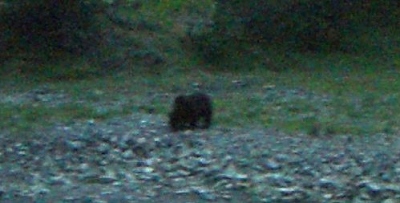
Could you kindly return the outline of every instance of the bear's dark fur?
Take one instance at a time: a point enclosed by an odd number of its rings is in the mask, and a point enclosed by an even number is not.
[[[189,95],[180,95],[176,98],[174,102],[172,111],[169,115],[169,124],[172,130],[174,131],[199,128],[205,129],[210,127],[213,112],[212,107],[212,103],[211,99],[207,94],[201,93],[196,93]]]

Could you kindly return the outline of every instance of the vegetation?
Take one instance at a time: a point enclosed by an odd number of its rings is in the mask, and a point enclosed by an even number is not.
[[[69,4],[50,7],[47,0],[35,1],[4,1],[0,6],[0,11],[5,17],[0,22],[0,29],[5,30],[0,36],[3,44],[0,56],[1,60],[0,119],[0,129],[16,131],[48,125],[54,122],[67,122],[84,119],[105,119],[115,116],[122,116],[136,112],[166,115],[175,94],[190,92],[199,87],[206,90],[213,96],[215,105],[215,125],[230,127],[250,127],[255,126],[272,127],[289,132],[302,132],[315,135],[397,133],[400,119],[398,86],[400,62],[400,39],[398,2],[348,1],[336,5],[326,1],[261,1],[195,1],[139,1],[73,1]],[[63,91],[70,101],[50,106],[46,103],[14,102],[21,92],[27,92],[44,84],[56,92]],[[63,25],[49,27],[44,24]]]
[[[399,1],[387,1],[383,2],[371,1],[343,1],[337,2],[329,0],[315,1],[310,0],[294,1],[290,0],[284,1],[261,1],[257,0],[243,1],[232,1],[218,0],[214,19],[216,24],[215,28],[212,33],[213,38],[217,38],[221,41],[232,40],[253,44],[276,45],[282,46],[289,51],[337,52],[354,52],[361,47],[354,46],[353,41],[359,41],[355,38],[366,33],[380,32],[384,27],[386,32],[398,31],[397,27],[400,14],[398,9]],[[372,26],[379,29],[371,29]]]

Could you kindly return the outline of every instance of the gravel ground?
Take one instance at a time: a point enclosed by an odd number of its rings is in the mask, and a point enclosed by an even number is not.
[[[400,202],[400,138],[383,134],[365,137],[357,136],[313,137],[299,134],[289,135],[281,133],[273,129],[226,129],[215,126],[208,130],[199,130],[173,133],[169,131],[163,118],[158,116],[141,114],[135,114],[130,116],[101,122],[90,121],[62,124],[33,132],[29,140],[16,139],[16,135],[5,132],[0,133],[0,202],[165,202],[190,203],[205,202],[307,202],[395,203]]]

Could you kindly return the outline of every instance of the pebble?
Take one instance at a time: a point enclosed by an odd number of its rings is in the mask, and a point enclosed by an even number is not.
[[[235,193],[241,192],[249,194],[253,197],[255,202],[301,202],[301,201],[334,203],[341,202],[364,203],[400,203],[400,161],[396,153],[390,154],[383,145],[375,145],[361,139],[347,144],[351,149],[344,152],[343,147],[332,139],[328,142],[321,138],[267,134],[263,132],[246,132],[242,136],[255,136],[250,139],[241,139],[241,134],[234,131],[188,131],[181,134],[170,134],[152,129],[146,133],[146,129],[151,123],[141,117],[137,125],[144,127],[133,130],[119,130],[123,125],[115,121],[109,125],[119,127],[114,128],[98,122],[89,122],[58,128],[38,145],[8,140],[1,141],[9,143],[6,147],[0,149],[0,200],[14,195],[33,198],[29,200],[40,202],[38,198],[50,197],[54,191],[63,191],[57,201],[74,202],[81,202],[86,195],[88,202],[107,202],[111,199],[124,200],[119,195],[125,195],[125,201],[134,202],[155,198],[162,194],[195,195],[203,201],[215,202],[235,200]],[[55,143],[50,147],[45,143]]]

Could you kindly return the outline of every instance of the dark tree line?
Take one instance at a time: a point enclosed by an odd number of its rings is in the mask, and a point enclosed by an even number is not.
[[[27,60],[29,64],[35,64],[38,66],[51,60],[55,61],[59,61],[67,57],[82,57],[92,65],[101,69],[97,71],[101,74],[107,72],[120,68],[131,57],[139,58],[144,60],[148,59],[151,54],[140,52],[142,50],[133,44],[127,43],[133,37],[124,35],[124,31],[143,29],[152,30],[158,27],[150,23],[139,21],[135,22],[122,16],[118,15],[118,8],[128,6],[134,10],[140,8],[142,2],[138,1],[116,0],[111,3],[101,0],[65,0],[61,1],[53,0],[6,0],[0,2],[0,28],[2,31],[0,34],[0,63],[6,61],[11,58],[20,57]],[[161,59],[150,56],[151,59],[157,63]],[[36,71],[35,66],[32,71]],[[123,31],[117,32],[118,29]]]
[[[233,0],[216,0],[217,5],[214,20],[215,24],[212,33],[200,36],[193,36],[193,41],[198,45],[198,49],[204,54],[206,58],[217,59],[224,55],[225,50],[232,50],[231,46],[239,43],[260,44],[267,46],[272,46],[284,47],[289,51],[335,52],[350,52],[354,51],[350,42],[357,39],[357,37],[365,32],[373,32],[386,29],[390,32],[398,32],[400,25],[400,2],[395,0],[382,1],[370,0],[322,0],[318,1],[308,0],[290,0],[274,1],[252,0],[247,1]]]
[[[396,32],[400,26],[400,2],[396,0],[379,1],[373,0],[322,0],[318,1],[310,0],[289,0],[275,1],[253,0],[244,1],[238,0],[216,0],[216,10],[213,19],[213,25],[210,32],[197,34],[187,33],[196,48],[207,58],[220,58],[227,51],[238,47],[231,47],[241,43],[281,46],[285,47],[291,51],[353,51],[349,41],[349,37],[365,30],[384,29]],[[114,1],[111,5],[103,1],[87,0],[66,0],[62,1],[50,0],[5,0],[0,2],[0,57],[1,61],[20,53],[26,52],[48,56],[53,56],[59,53],[67,53],[78,56],[91,55],[98,50],[110,48],[106,43],[117,37],[112,33],[104,31],[105,19],[117,26],[128,29],[137,29],[141,27],[148,29],[154,29],[158,27],[145,22],[131,22],[114,14],[117,7],[129,1],[123,0]],[[139,8],[142,1],[129,2]]]
[[[97,32],[93,26],[94,16],[94,6],[83,1],[79,0],[57,1],[51,0],[27,1],[16,0],[12,1],[6,1],[1,5],[0,10],[2,18],[0,20],[0,27],[2,31],[1,38],[2,49],[8,53],[33,52],[39,52],[45,54],[54,54],[58,52],[69,52],[75,54],[81,54],[97,43],[94,36]]]

